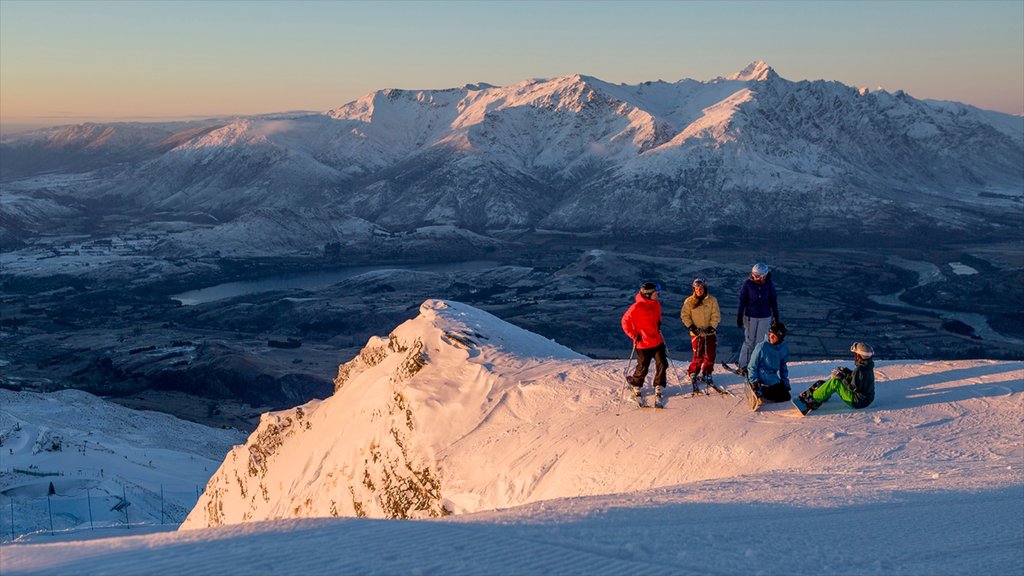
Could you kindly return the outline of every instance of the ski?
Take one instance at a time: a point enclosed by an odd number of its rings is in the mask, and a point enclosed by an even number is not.
[[[745,377],[745,375],[739,368],[731,366],[728,362],[722,362],[721,367],[729,372],[741,377]]]
[[[726,389],[717,384],[710,382],[705,381],[706,386],[711,389],[715,390],[719,395],[726,396],[733,396],[733,394]]]

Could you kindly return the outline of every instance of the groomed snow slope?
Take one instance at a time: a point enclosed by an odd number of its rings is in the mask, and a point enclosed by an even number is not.
[[[199,504],[180,533],[57,544],[26,544],[3,547],[4,573],[145,573],[171,567],[179,573],[310,572],[456,574],[576,573],[581,574],[1020,574],[1024,562],[1024,363],[987,361],[877,362],[877,402],[867,410],[851,411],[835,400],[804,419],[786,403],[751,414],[740,397],[684,397],[673,387],[666,411],[638,410],[623,399],[621,385],[625,361],[593,361],[463,304],[428,300],[417,317],[396,329],[391,338],[372,340],[362,355],[341,369],[338,392],[329,399],[302,407],[310,428],[283,438],[274,451],[259,451],[267,471],[253,476],[227,459],[205,493],[218,492],[226,526],[205,529],[207,505]],[[387,512],[386,496],[371,494],[363,479],[379,489],[383,471],[364,450],[375,443],[380,462],[404,454],[410,470],[429,468],[437,483],[434,503],[455,514],[438,520],[412,521],[325,518],[317,499],[335,497],[337,514],[344,494],[363,503],[363,511]],[[792,365],[795,389],[826,374],[838,360]],[[717,380],[739,395],[739,378],[720,374]],[[296,420],[295,410],[268,415],[263,422]],[[425,361],[412,375],[399,368],[416,356]],[[439,507],[406,508],[407,516],[428,516]],[[236,487],[245,483],[250,497],[238,498]],[[312,503],[295,508],[296,495]],[[261,482],[272,503],[263,502]]]

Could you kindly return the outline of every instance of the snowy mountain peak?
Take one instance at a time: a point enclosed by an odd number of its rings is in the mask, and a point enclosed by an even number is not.
[[[753,62],[741,71],[727,77],[726,80],[753,81],[763,81],[778,76],[768,64],[760,60]]]
[[[398,326],[388,337],[373,337],[355,359],[339,367],[334,396],[292,409],[266,414],[245,445],[233,448],[182,527],[186,529],[271,519],[326,516],[361,516],[396,518],[436,517],[481,506],[478,497],[461,496],[453,488],[466,478],[449,476],[446,454],[459,454],[452,447],[515,397],[530,396],[528,376],[541,367],[584,361],[584,357],[546,338],[521,329],[477,309],[452,301],[426,300],[417,317]]]

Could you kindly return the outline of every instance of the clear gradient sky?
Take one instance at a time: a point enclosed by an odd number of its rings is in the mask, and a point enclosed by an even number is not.
[[[531,2],[329,2],[156,2],[63,2],[0,0],[0,119],[9,129],[16,125],[200,117],[334,108],[381,88],[432,89],[482,82],[505,86],[527,79],[581,73],[619,84],[650,80],[711,79],[738,71],[754,60],[766,60],[784,79],[833,79],[852,86],[906,91],[914,97],[960,101],[991,110],[1024,115],[1024,0],[989,1],[861,2]]]

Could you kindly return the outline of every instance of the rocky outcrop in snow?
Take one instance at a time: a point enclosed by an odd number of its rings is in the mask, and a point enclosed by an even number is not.
[[[205,493],[182,527],[193,528],[275,518],[330,516],[365,516],[381,518],[416,518],[444,516],[456,509],[442,488],[444,450],[478,425],[507,382],[499,376],[500,371],[553,358],[570,359],[582,357],[546,339],[511,326],[486,313],[458,303],[429,300],[421,306],[420,315],[396,328],[387,338],[373,337],[355,359],[339,367],[334,396],[289,410],[265,414],[246,444],[234,448],[211,480]]]

